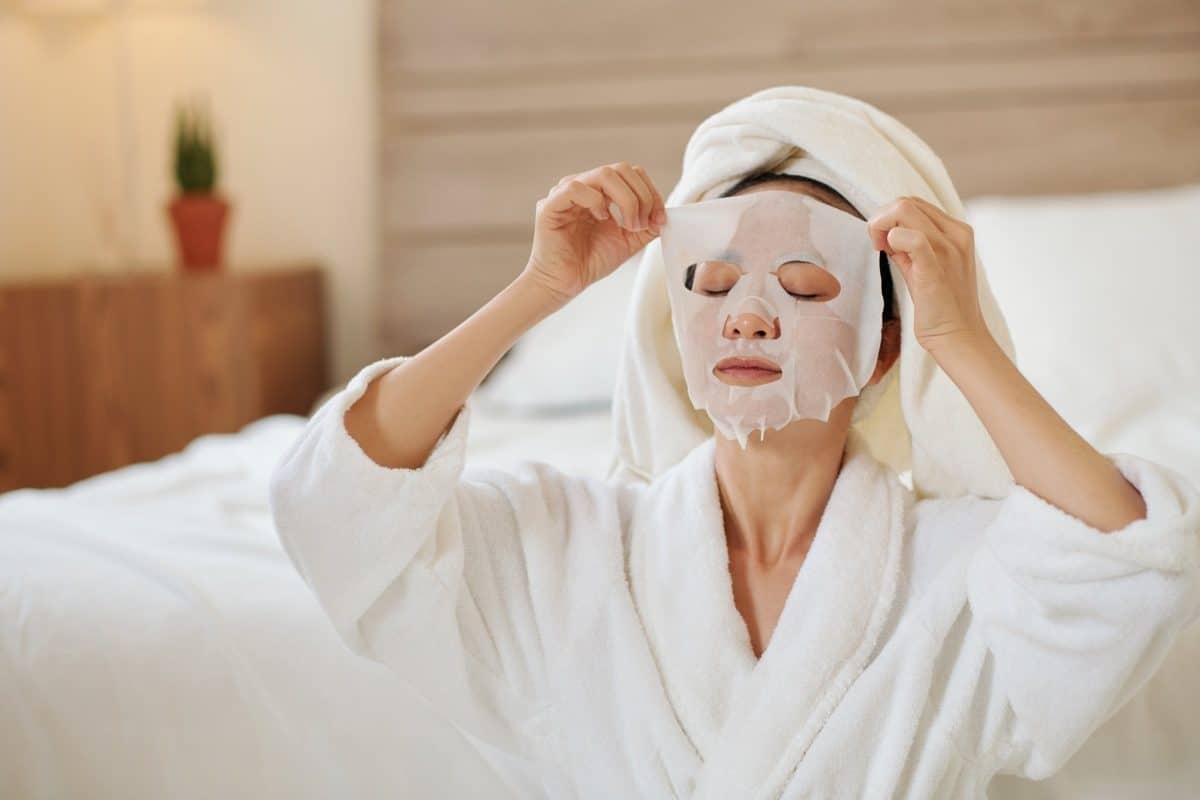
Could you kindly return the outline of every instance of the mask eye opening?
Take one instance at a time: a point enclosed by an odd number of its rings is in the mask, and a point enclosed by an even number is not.
[[[839,279],[820,264],[812,261],[795,259],[782,263],[775,271],[771,273],[784,291],[799,302],[828,302],[840,295],[842,287]],[[784,282],[784,277],[781,273],[788,265],[800,265],[800,275],[792,280],[800,280],[809,291],[799,292],[789,289]],[[794,267],[790,272],[797,272]]]
[[[721,260],[706,260],[689,265],[684,272],[683,284],[687,290],[704,297],[727,296],[733,287],[745,274],[741,267],[732,262]],[[697,276],[701,285],[697,286]],[[705,288],[706,285],[715,288]]]

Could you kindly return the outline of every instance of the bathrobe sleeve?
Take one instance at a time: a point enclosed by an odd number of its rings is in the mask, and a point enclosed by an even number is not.
[[[281,544],[349,649],[392,670],[462,731],[514,757],[530,755],[530,734],[545,709],[542,646],[524,569],[521,540],[510,500],[513,494],[539,492],[537,481],[520,481],[494,469],[486,472],[505,486],[462,478],[471,405],[461,408],[422,466],[414,469],[382,467],[369,458],[345,429],[344,414],[373,380],[409,356],[383,359],[365,368],[316,412],[271,476],[271,506]],[[525,532],[530,539],[547,533],[542,519],[543,530]]]
[[[1143,496],[1148,515],[1114,532],[1101,532],[1018,484],[1000,503],[967,567],[967,594],[975,631],[982,637],[991,656],[994,683],[1011,709],[999,771],[1037,780],[1055,773],[1082,745],[1088,737],[1153,676],[1182,629],[1200,617],[1200,493],[1183,475],[1146,459],[1119,453],[1106,455]]]

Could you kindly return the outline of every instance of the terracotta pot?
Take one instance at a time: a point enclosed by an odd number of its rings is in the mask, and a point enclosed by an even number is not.
[[[218,195],[206,193],[188,193],[177,196],[168,206],[168,212],[173,224],[181,264],[185,269],[202,270],[216,270],[221,264],[223,237],[230,208],[230,204]]]

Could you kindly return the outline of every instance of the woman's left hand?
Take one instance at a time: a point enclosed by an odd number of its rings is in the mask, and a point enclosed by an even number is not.
[[[931,353],[958,342],[990,337],[978,300],[973,229],[968,223],[954,218],[926,200],[912,196],[903,196],[879,211],[868,222],[868,232],[876,250],[886,252],[897,264],[907,285],[914,304],[914,335],[918,342]]]

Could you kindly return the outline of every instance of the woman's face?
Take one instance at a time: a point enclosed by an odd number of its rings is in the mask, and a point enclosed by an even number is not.
[[[779,428],[796,418],[827,419],[833,405],[858,392],[870,377],[878,354],[882,305],[877,258],[860,217],[802,193],[770,190],[773,184],[761,184],[758,191],[673,208],[661,235],[675,329],[690,397],[695,407],[706,410],[724,436],[743,442],[749,429]]]
[[[836,296],[840,289],[840,282],[827,270],[813,262],[792,261],[781,265],[775,272],[780,282],[788,293],[804,299],[817,299],[826,302]],[[741,196],[763,191],[789,191],[812,198],[865,221],[864,217],[847,201],[837,193],[830,192],[817,185],[784,179],[760,182],[725,196]],[[729,289],[739,276],[737,268],[726,262],[711,261],[699,266],[695,279],[701,291]],[[730,374],[730,371],[719,371],[718,376],[723,382],[733,385],[752,385],[777,379],[779,374],[762,376]],[[762,315],[756,316],[751,313],[729,321],[729,325],[739,324],[744,327],[765,326],[771,324]],[[739,230],[739,236],[753,239],[761,233],[748,226],[743,230]],[[767,220],[758,219],[760,224],[768,224]],[[787,224],[787,219],[777,221]]]
[[[790,191],[805,195],[850,214],[865,222],[866,218],[850,203],[838,193],[829,191],[818,184],[813,184],[787,179],[777,179],[762,182],[731,193],[726,196],[740,196],[758,191],[775,190]],[[892,317],[884,320],[881,333],[881,348],[875,371],[868,385],[876,383],[886,375],[899,356],[901,345],[900,323],[898,318]]]

